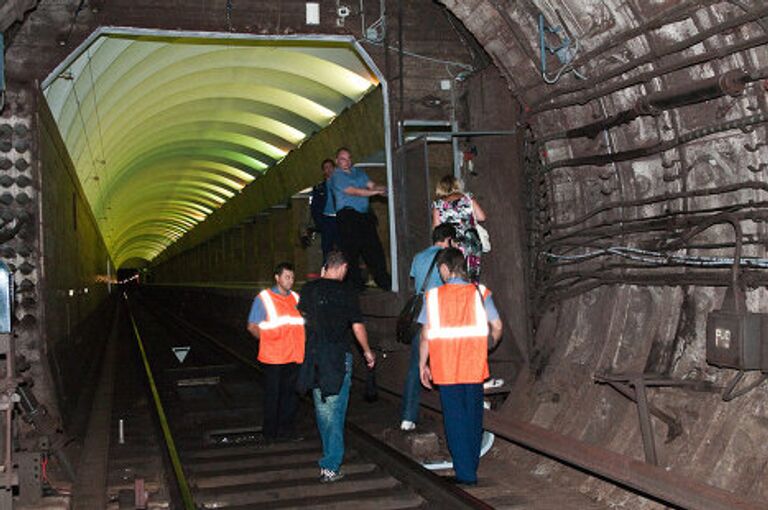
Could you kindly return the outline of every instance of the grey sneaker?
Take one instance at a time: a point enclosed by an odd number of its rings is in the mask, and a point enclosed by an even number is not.
[[[320,480],[321,483],[331,483],[336,482],[344,478],[344,474],[339,471],[335,471],[328,469],[321,469],[321,473]]]

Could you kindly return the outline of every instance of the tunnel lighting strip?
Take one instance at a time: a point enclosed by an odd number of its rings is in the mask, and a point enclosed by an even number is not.
[[[150,387],[165,441],[175,474],[184,505],[185,510],[194,510],[196,509],[188,483],[182,468],[180,460],[170,429],[148,360],[136,323],[130,309],[130,304],[127,295],[124,294],[129,316],[141,354],[142,360]]]

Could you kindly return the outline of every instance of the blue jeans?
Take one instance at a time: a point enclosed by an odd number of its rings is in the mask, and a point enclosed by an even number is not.
[[[409,368],[403,390],[402,417],[403,421],[410,421],[415,423],[418,421],[421,390],[419,363],[419,349],[420,335],[417,334],[412,340],[411,347]]]
[[[313,397],[317,424],[323,448],[323,456],[319,462],[320,468],[335,471],[339,471],[344,455],[344,427],[351,383],[352,363],[352,354],[347,352],[345,360],[345,374],[339,394],[325,397],[324,403],[319,388],[313,389]]]
[[[483,429],[483,383],[471,384],[440,385],[439,388],[446,438],[453,462],[456,479],[461,482],[470,483],[476,483],[480,454]]]

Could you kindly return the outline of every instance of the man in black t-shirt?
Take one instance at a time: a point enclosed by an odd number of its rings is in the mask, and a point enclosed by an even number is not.
[[[320,279],[308,282],[301,290],[298,308],[306,320],[306,341],[305,358],[299,378],[299,388],[305,390],[312,389],[318,427],[323,447],[323,457],[319,460],[321,482],[325,483],[339,481],[343,476],[340,469],[344,453],[344,425],[350,390],[352,365],[351,336],[355,339],[362,349],[367,366],[371,370],[375,363],[375,357],[369,346],[357,295],[348,285],[342,283],[348,268],[347,262],[341,252],[333,251],[328,254]]]

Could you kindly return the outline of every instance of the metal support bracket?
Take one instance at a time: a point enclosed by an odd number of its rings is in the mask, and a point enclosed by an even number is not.
[[[698,381],[675,379],[652,373],[601,373],[594,376],[595,382],[606,384],[637,404],[638,417],[646,462],[653,465],[658,465],[658,457],[656,448],[651,415],[655,416],[667,425],[668,429],[666,442],[670,442],[683,433],[683,429],[679,420],[648,402],[646,389],[650,387],[672,387],[687,388],[696,391],[716,391],[712,384],[706,381]]]

